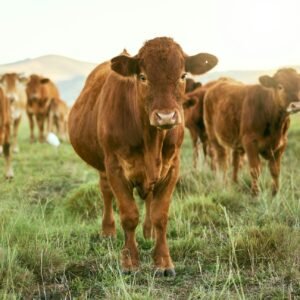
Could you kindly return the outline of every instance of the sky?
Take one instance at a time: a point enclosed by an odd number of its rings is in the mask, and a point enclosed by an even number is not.
[[[216,70],[271,69],[284,66],[295,65],[300,65],[300,0],[150,0],[146,1],[142,0],[0,0],[0,21],[1,35],[0,64],[4,64],[49,54],[56,54],[90,62],[100,63],[117,55],[125,48],[134,56],[146,40],[161,36],[173,37],[188,55],[193,55],[200,52],[207,52],[215,55],[220,59]]]

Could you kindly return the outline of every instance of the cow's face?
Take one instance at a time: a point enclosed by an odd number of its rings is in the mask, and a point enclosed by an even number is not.
[[[17,102],[19,99],[19,89],[23,89],[24,90],[26,82],[27,82],[27,78],[21,75],[22,74],[12,73],[7,73],[0,77],[0,84],[6,96],[10,102],[11,103]]]
[[[29,80],[27,84],[26,90],[28,101],[29,106],[33,107],[34,108],[42,114],[44,110],[48,100],[43,97],[43,85],[47,84],[50,80],[47,78],[42,78],[39,76],[35,75],[31,75]]]
[[[298,107],[297,103],[300,101],[300,75],[294,69],[290,68],[284,68],[277,71],[273,77],[266,75],[259,78],[261,84],[265,87],[272,88],[277,92],[279,96],[280,102],[286,108],[288,112],[292,112],[288,110],[292,109],[291,103],[295,103],[295,107]]]
[[[138,97],[144,110],[148,114],[150,123],[153,126],[164,129],[170,128],[183,122],[183,114],[182,103],[184,99],[187,72],[194,74],[201,74],[213,68],[217,63],[217,58],[212,55],[203,53],[193,56],[186,56],[179,45],[169,38],[157,38],[147,42],[140,50],[137,56],[133,57],[123,55],[113,58],[111,66],[112,70],[124,76],[135,76],[136,80]]]

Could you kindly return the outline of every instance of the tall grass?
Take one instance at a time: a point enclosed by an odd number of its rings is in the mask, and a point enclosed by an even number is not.
[[[112,240],[103,238],[99,235],[101,220],[102,202],[98,187],[98,174],[76,156],[70,145],[64,143],[57,150],[46,144],[29,144],[27,120],[23,121],[20,137],[20,153],[14,155],[13,162],[16,177],[10,182],[0,178],[0,299],[60,299],[67,298],[90,299],[294,299],[300,297],[300,119],[295,115],[289,135],[289,144],[282,163],[281,190],[273,199],[270,192],[270,176],[265,166],[260,182],[262,193],[256,198],[251,198],[249,190],[249,175],[246,167],[241,171],[239,186],[228,183],[225,187],[202,162],[197,170],[192,170],[192,155],[191,142],[187,132],[182,151],[181,177],[173,197],[168,226],[168,237],[171,254],[176,266],[177,276],[173,278],[156,278],[153,272],[152,259],[153,241],[144,241],[141,225],[137,229],[137,239],[141,255],[141,270],[131,276],[122,275],[119,264],[119,255],[123,242],[123,236],[116,210],[117,238]],[[136,199],[141,212],[141,222],[144,214],[144,204],[140,199]],[[0,171],[4,161],[0,160]]]

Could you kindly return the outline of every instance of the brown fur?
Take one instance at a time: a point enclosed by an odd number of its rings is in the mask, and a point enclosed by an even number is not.
[[[205,160],[206,160],[208,154],[212,156],[208,141],[208,139],[204,123],[203,114],[203,101],[206,91],[217,82],[213,81],[202,86],[198,86],[195,84],[189,86],[195,87],[196,85],[196,89],[188,90],[186,88],[186,95],[187,101],[193,100],[194,104],[191,106],[184,109],[185,122],[185,126],[189,129],[192,140],[193,146],[193,164],[195,168],[197,167],[199,155],[199,139],[201,143]]]
[[[137,268],[139,264],[138,251],[135,238],[135,229],[138,223],[139,215],[133,196],[133,189],[136,188],[139,194],[146,201],[146,218],[144,224],[144,236],[149,239],[154,233],[156,241],[154,252],[154,260],[155,266],[167,275],[174,275],[173,265],[169,252],[166,236],[166,230],[169,206],[174,188],[178,177],[179,167],[179,151],[183,138],[183,111],[181,103],[184,97],[185,83],[184,73],[186,65],[195,72],[202,73],[213,67],[217,62],[215,57],[207,54],[190,57],[185,56],[179,45],[169,38],[158,38],[147,42],[135,57],[131,57],[126,53],[100,65],[91,73],[87,80],[82,92],[71,110],[69,118],[69,130],[70,140],[75,150],[81,158],[99,171],[100,175],[100,185],[104,202],[104,208],[102,224],[103,234],[107,236],[115,235],[115,225],[112,208],[112,197],[115,196],[118,204],[122,226],[125,233],[125,243],[121,258],[122,268],[127,271]],[[207,65],[202,59],[208,60]]]
[[[66,103],[62,100],[58,98],[54,98],[56,99],[53,99],[50,105],[49,117],[50,123],[49,127],[49,131],[53,132],[57,131],[56,132],[60,138],[61,139],[65,141],[67,140],[67,122],[69,111],[69,109]]]
[[[8,179],[13,177],[13,172],[11,164],[10,138],[10,123],[11,119],[10,112],[10,106],[8,98],[5,95],[1,87],[0,89],[0,146],[3,151],[5,162],[5,175]]]
[[[59,93],[57,88],[54,83],[50,80],[46,78],[41,77],[37,75],[31,75],[27,84],[26,91],[28,99],[26,109],[29,120],[30,126],[30,139],[33,143],[34,139],[34,116],[38,125],[39,133],[39,141],[42,142],[45,140],[45,136],[44,131],[45,123],[47,123],[47,132],[49,129],[49,118],[50,106],[51,102],[55,99],[59,99]]]
[[[269,166],[273,181],[273,195],[277,192],[279,185],[280,162],[287,143],[287,131],[290,120],[287,112],[287,108],[292,101],[299,101],[300,82],[300,78],[296,71],[292,69],[279,69],[273,77],[267,76],[260,77],[260,81],[262,85],[244,85],[233,82],[221,82],[212,87],[206,94],[204,102],[204,114],[205,124],[210,141],[216,151],[219,167],[225,172],[227,168],[227,147],[232,148],[233,164],[233,180],[237,182],[237,174],[239,165],[240,155],[246,152],[250,168],[250,172],[252,177],[252,190],[253,194],[258,194],[258,179],[260,172],[260,155],[269,161]]]

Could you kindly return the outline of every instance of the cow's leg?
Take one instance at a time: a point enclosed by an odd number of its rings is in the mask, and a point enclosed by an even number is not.
[[[219,143],[217,140],[212,140],[212,144],[216,154],[217,165],[217,169],[220,173],[220,170],[223,174],[223,180],[226,181],[227,164],[228,164],[227,154],[227,150],[221,145]]]
[[[17,138],[19,126],[21,119],[21,117],[20,117],[16,119],[15,118],[13,125],[13,144],[12,142],[13,147],[12,148],[15,153],[19,152],[19,150]]]
[[[281,158],[283,154],[286,147],[286,144],[284,145],[274,153],[269,162],[269,168],[272,178],[273,182],[272,183],[272,194],[274,197],[277,193],[279,188],[279,179],[281,162]]]
[[[238,174],[240,163],[240,153],[236,150],[234,149],[232,152],[232,157],[233,173],[233,180],[236,184],[238,181]]]
[[[30,128],[30,141],[31,143],[34,142],[35,139],[34,134],[34,125],[33,114],[28,113],[29,124]]]
[[[199,154],[199,140],[197,130],[195,128],[191,127],[192,128],[189,128],[192,141],[193,145],[193,165],[196,170],[198,162]]]
[[[40,115],[37,115],[36,118],[39,130],[39,142],[43,142],[45,141],[44,130],[44,120],[45,122],[44,116]]]
[[[100,188],[102,193],[104,204],[103,212],[102,227],[102,232],[103,236],[108,237],[115,237],[116,233],[114,217],[113,210],[113,194],[109,185],[106,174],[105,172],[100,172]]]
[[[158,274],[163,274],[166,276],[175,276],[175,272],[173,263],[169,252],[169,248],[167,242],[167,227],[169,206],[171,201],[171,197],[177,181],[178,176],[179,166],[176,166],[170,170],[166,178],[162,184],[154,189],[153,196],[153,200],[151,203],[151,220],[154,227],[155,233],[155,246],[153,254],[154,263]]]
[[[258,195],[259,191],[258,180],[261,170],[260,167],[260,163],[259,152],[255,142],[250,139],[249,140],[247,137],[243,139],[243,144],[248,158],[250,170],[250,174],[252,178],[251,189],[251,191],[254,196]]]
[[[125,244],[122,251],[121,259],[121,263],[124,274],[125,273],[132,271],[138,268],[139,264],[139,257],[135,235],[135,230],[138,224],[139,220],[139,215],[137,206],[134,200],[133,193],[133,189],[128,183],[121,172],[118,165],[117,166],[114,161],[112,164],[106,162],[108,180],[117,201],[118,206],[120,215],[121,223],[125,236]]]
[[[154,238],[155,234],[154,229],[152,225],[151,218],[151,203],[153,200],[153,194],[151,193],[150,192],[145,200],[145,207],[146,209],[145,218],[143,226],[143,234],[145,239],[149,239]]]
[[[10,142],[10,126],[8,123],[6,126],[5,124],[4,135],[3,151],[5,162],[5,175],[7,179],[9,179],[13,178],[14,175],[11,163],[11,159]]]

